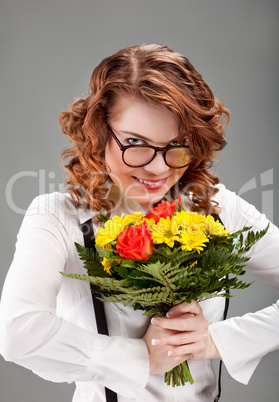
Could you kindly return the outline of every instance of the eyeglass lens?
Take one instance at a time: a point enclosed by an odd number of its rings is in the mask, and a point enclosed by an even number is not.
[[[123,158],[125,163],[131,166],[137,167],[138,166],[143,166],[149,163],[152,159],[154,157],[155,151],[154,149],[145,147],[135,147],[133,148],[129,148],[125,150]],[[182,148],[178,147],[176,148],[168,149],[165,153],[165,160],[168,165],[175,168],[181,167],[187,165],[190,161],[189,148]]]

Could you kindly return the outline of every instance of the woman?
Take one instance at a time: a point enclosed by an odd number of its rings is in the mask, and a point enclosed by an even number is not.
[[[4,286],[1,310],[1,352],[6,359],[27,367],[45,379],[60,382],[76,382],[77,386],[73,401],[105,401],[104,386],[117,392],[119,402],[132,399],[136,401],[212,401],[216,382],[210,359],[221,357],[232,377],[241,382],[247,383],[262,356],[279,347],[279,303],[258,312],[220,322],[224,309],[224,298],[216,298],[200,303],[182,304],[170,310],[168,316],[151,320],[140,313],[120,304],[104,304],[110,337],[97,333],[89,284],[61,277],[59,271],[85,273],[73,242],[84,243],[80,225],[92,218],[95,232],[100,224],[99,212],[111,216],[142,210],[146,212],[156,203],[164,199],[174,200],[180,194],[185,208],[205,214],[218,212],[227,230],[234,231],[248,225],[257,231],[266,227],[268,220],[251,206],[219,184],[218,178],[209,171],[216,153],[225,146],[224,125],[229,113],[185,57],[164,46],[156,45],[143,45],[124,49],[103,60],[92,74],[89,97],[72,102],[68,111],[60,114],[61,129],[72,141],[73,146],[64,152],[65,167],[68,173],[66,194],[55,193],[38,197],[29,207],[19,233],[15,256]],[[268,234],[253,247],[247,270],[279,289],[278,229],[271,225]],[[163,374],[187,358],[196,383],[174,388],[163,385]]]

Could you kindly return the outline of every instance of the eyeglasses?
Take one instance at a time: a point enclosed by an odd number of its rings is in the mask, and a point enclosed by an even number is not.
[[[168,145],[165,147],[157,147],[150,145],[128,145],[126,146],[122,145],[110,127],[109,128],[112,136],[116,142],[122,152],[122,159],[125,164],[130,167],[141,167],[145,166],[155,159],[157,152],[162,152],[164,160],[167,166],[176,169],[185,167],[190,164],[192,158],[189,151],[189,145],[182,145],[174,146]]]

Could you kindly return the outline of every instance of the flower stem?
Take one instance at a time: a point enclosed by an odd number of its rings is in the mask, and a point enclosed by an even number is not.
[[[185,382],[189,381],[191,385],[192,383],[193,385],[194,381],[190,371],[187,361],[184,362],[180,365],[182,368],[183,375]],[[187,379],[184,378],[186,377]]]
[[[172,384],[173,387],[182,385],[183,387],[187,381],[191,384],[193,384],[194,383],[187,361],[186,361],[175,367],[170,371],[166,373],[165,374],[165,383],[168,385]]]
[[[168,385],[170,385],[171,377],[171,371],[170,371],[166,373],[165,374],[165,383]]]

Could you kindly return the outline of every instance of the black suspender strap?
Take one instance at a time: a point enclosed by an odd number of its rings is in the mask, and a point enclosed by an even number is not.
[[[214,400],[214,402],[218,402],[220,400],[221,396],[221,383],[222,367],[223,363],[222,360],[220,360],[219,365],[218,383],[218,391],[217,395]],[[225,301],[225,307],[223,316],[223,320],[225,320],[226,319],[229,306],[229,298],[226,298]],[[226,289],[226,292],[229,293],[229,289]]]
[[[222,367],[223,363],[221,359],[219,365],[218,384],[218,391],[217,395],[214,400],[214,402],[218,402],[220,400],[221,396],[221,383]],[[225,307],[224,309],[223,320],[226,320],[229,306],[229,298],[225,298]],[[215,214],[212,214],[212,215],[215,220],[219,220],[220,223],[224,226],[224,225],[219,215]],[[230,289],[226,289],[226,293],[230,293]]]
[[[103,302],[96,297],[96,293],[93,285],[90,284],[92,292],[92,299],[95,312],[96,321],[97,325],[98,333],[105,335],[109,335],[108,330],[106,319],[105,315]],[[94,247],[95,243],[95,239],[93,225],[91,219],[83,223],[81,227],[84,239],[84,243],[85,247],[90,249]],[[105,387],[106,401],[109,402],[117,402],[117,394],[113,391]]]

